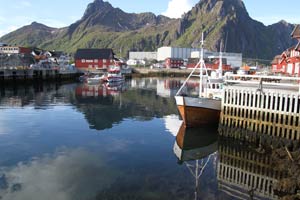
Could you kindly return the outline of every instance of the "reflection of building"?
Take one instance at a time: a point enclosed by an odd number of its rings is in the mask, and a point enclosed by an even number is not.
[[[219,189],[235,198],[240,199],[259,199],[263,198],[272,199],[278,199],[278,196],[274,194],[274,190],[273,187],[279,179],[283,177],[283,173],[278,171],[274,170],[273,165],[271,163],[271,156],[265,154],[259,153],[253,149],[247,148],[239,142],[234,143],[224,142],[219,142],[219,155],[218,172],[217,176],[219,184]]]
[[[183,80],[181,79],[170,79],[170,78],[168,79],[158,80],[156,85],[157,95],[164,97],[174,97],[177,92],[182,85],[183,84]],[[192,80],[186,83],[186,87],[183,89],[187,90],[185,92],[189,94],[196,94],[198,93],[199,85],[198,81],[195,80],[195,81]]]
[[[175,96],[176,92],[177,92],[181,85],[181,81],[178,79],[179,80],[174,80],[167,79],[163,80],[158,80],[157,83],[157,95],[164,97],[171,97]]]
[[[108,96],[108,95],[113,96],[119,95],[120,93],[124,88],[123,85],[124,87],[123,83],[121,83],[118,85],[113,85],[106,83],[108,84],[97,85],[93,85],[85,84],[80,86],[76,88],[76,95],[83,97],[87,97]]]

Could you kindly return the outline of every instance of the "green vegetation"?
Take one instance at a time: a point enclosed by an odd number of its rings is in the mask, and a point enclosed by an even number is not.
[[[224,51],[242,53],[244,57],[260,59],[270,59],[294,44],[289,36],[294,26],[285,22],[280,22],[270,26],[265,26],[261,23],[250,18],[242,1],[238,0],[219,1],[213,0],[202,0],[189,12],[184,15],[181,19],[171,19],[161,16],[156,16],[151,13],[132,14],[126,13],[117,8],[113,8],[109,3],[100,0],[89,5],[82,19],[67,27],[59,29],[49,27],[35,22],[18,30],[3,36],[0,41],[13,45],[28,46],[35,46],[44,49],[64,51],[69,53],[73,53],[79,48],[112,48],[118,57],[128,57],[128,51],[153,51],[162,46],[193,47],[200,47],[201,33],[205,32],[205,48],[212,50],[218,51],[221,41],[224,45]]]

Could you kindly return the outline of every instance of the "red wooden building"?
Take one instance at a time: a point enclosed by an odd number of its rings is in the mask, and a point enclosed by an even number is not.
[[[75,55],[75,67],[81,70],[88,71],[105,70],[110,66],[115,64],[114,59],[115,61],[114,53],[112,49],[78,49]]]
[[[184,65],[184,60],[180,58],[167,58],[165,61],[165,67],[168,68],[179,68],[179,67]]]
[[[216,70],[220,67],[219,66],[220,59],[214,59],[210,60],[208,59],[203,60],[205,61],[205,65],[208,71],[209,70]],[[232,69],[231,65],[229,65],[228,66],[227,61],[224,57],[222,60],[222,69],[224,72],[228,71],[232,71]],[[194,68],[199,61],[199,59],[192,58],[190,59],[189,60],[187,64],[187,68]]]
[[[299,76],[300,78],[300,25],[296,25],[296,26],[291,35],[292,38],[298,39],[298,44],[286,50],[280,55],[275,56],[275,57],[272,62],[272,72],[285,74],[293,76]]]

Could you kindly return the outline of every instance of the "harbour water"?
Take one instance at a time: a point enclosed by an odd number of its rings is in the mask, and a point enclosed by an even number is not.
[[[65,84],[44,83],[21,86],[12,85],[0,88],[0,200],[7,200],[64,200],[143,199],[147,200],[158,199],[241,199],[241,195],[245,199],[279,199],[283,194],[276,191],[275,185],[282,177],[287,177],[287,173],[273,168],[269,153],[260,151],[258,146],[246,145],[245,141],[236,141],[218,136],[218,127],[186,130],[182,126],[173,96],[184,80],[174,79],[142,78],[129,80],[123,85],[87,85],[79,83]],[[190,91],[198,87],[195,83],[189,83]]]

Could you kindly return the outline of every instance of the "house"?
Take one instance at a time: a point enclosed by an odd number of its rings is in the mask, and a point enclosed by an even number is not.
[[[89,71],[106,70],[110,65],[114,65],[115,63],[115,59],[114,55],[115,55],[112,49],[78,49],[76,53],[75,54],[75,67],[78,69],[85,71]]]
[[[166,58],[165,61],[165,67],[168,68],[178,68],[184,65],[184,60],[180,58]]]
[[[280,73],[293,76],[299,76],[300,78],[300,25],[296,25],[292,33],[291,32],[291,37],[296,39],[298,40],[298,44],[294,46],[289,48],[286,50],[280,55],[275,56],[271,64],[272,64],[272,72],[276,73]]]

